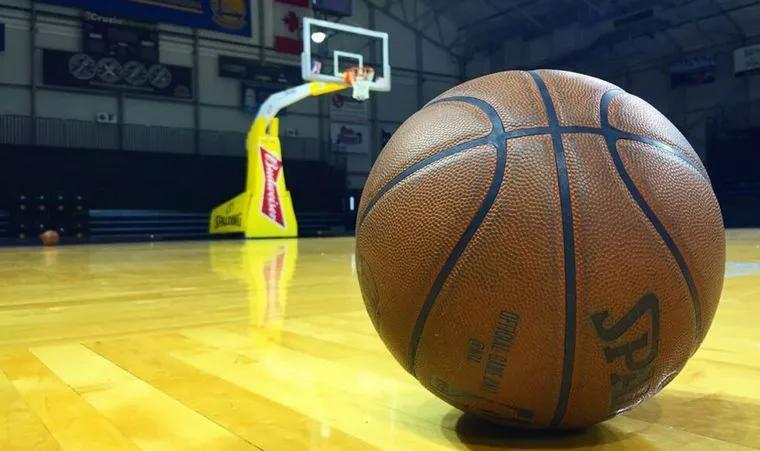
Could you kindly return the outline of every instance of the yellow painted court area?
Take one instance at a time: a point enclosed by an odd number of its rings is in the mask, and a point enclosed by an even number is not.
[[[376,334],[364,310],[353,266],[353,238],[201,242],[0,249],[0,450],[80,450],[140,449],[215,450],[387,449],[398,450],[445,449],[526,449],[587,448],[638,450],[710,449],[760,449],[760,230],[730,230],[728,234],[727,272],[721,304],[706,341],[681,374],[659,396],[625,415],[578,433],[532,434],[490,426],[457,411],[427,392],[393,360]]]

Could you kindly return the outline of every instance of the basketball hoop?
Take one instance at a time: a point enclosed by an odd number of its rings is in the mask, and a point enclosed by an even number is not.
[[[375,72],[373,68],[369,66],[354,66],[347,69],[344,73],[344,82],[352,87],[353,89],[352,97],[357,100],[364,101],[370,97],[369,91],[375,76]]]

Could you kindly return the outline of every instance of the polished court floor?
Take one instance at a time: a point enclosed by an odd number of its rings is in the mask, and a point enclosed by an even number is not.
[[[583,448],[643,450],[647,449],[760,449],[760,230],[728,231],[728,259],[724,294],[712,328],[704,344],[679,377],[658,396],[632,412],[582,432],[546,435],[499,429],[464,415],[428,393],[394,362],[375,333],[365,313],[354,274],[352,239],[238,241],[0,249],[0,450],[98,450],[123,449],[229,450],[380,449],[405,450],[444,449],[530,449]]]

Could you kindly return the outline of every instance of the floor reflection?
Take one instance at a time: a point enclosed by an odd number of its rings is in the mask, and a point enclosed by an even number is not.
[[[233,277],[245,285],[249,311],[249,323],[255,343],[270,342],[279,343],[282,338],[282,328],[287,306],[288,292],[294,275],[298,257],[298,240],[281,240],[250,240],[242,243],[238,249],[211,247],[211,262],[213,270],[219,274]]]

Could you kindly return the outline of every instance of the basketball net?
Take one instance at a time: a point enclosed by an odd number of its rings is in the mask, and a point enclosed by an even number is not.
[[[375,76],[375,72],[373,68],[369,66],[355,66],[348,69],[344,72],[344,81],[353,88],[352,97],[357,100],[364,101],[370,97],[370,87]]]

